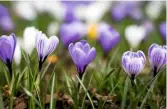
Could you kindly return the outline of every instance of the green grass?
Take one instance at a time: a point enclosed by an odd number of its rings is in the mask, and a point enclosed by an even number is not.
[[[104,57],[104,53],[98,42],[95,40],[89,40],[86,35],[85,39],[93,46],[97,49],[97,55],[95,60],[90,64],[85,73],[82,81],[78,76],[76,66],[74,65],[66,47],[63,46],[61,41],[58,47],[53,54],[59,57],[58,58],[57,62],[53,64],[46,61],[41,72],[38,72],[38,59],[37,54],[35,48],[31,55],[26,54],[22,49],[22,60],[20,66],[16,66],[13,61],[13,78],[9,77],[8,70],[1,60],[0,65],[0,87],[1,85],[0,94],[0,109],[4,109],[7,107],[6,104],[12,109],[15,102],[14,98],[20,98],[21,94],[25,96],[26,104],[29,109],[55,109],[55,107],[64,108],[71,107],[74,109],[103,109],[108,108],[107,105],[116,106],[122,109],[134,109],[137,107],[140,109],[160,109],[160,108],[164,109],[166,106],[165,102],[166,98],[166,71],[162,70],[154,79],[152,76],[150,65],[147,57],[147,64],[143,71],[139,74],[135,80],[135,84],[133,87],[128,75],[123,71],[121,64],[122,53],[130,49],[129,45],[125,38],[124,33],[126,26],[133,24],[140,24],[140,21],[135,21],[131,19],[127,18],[119,22],[114,22],[111,17],[110,12],[107,12],[101,21],[105,21],[112,25],[121,35],[121,40],[119,44],[110,51],[106,57]],[[40,13],[35,21],[26,21],[20,18],[11,10],[13,19],[15,24],[16,28],[13,32],[18,36],[23,36],[23,31],[26,26],[34,26],[45,33],[46,33],[48,24],[52,21],[56,20],[46,13]],[[164,16],[165,11],[162,12],[160,18],[152,22],[155,26],[155,30],[148,36],[147,40],[142,42],[138,49],[143,50],[146,56],[148,51],[149,46],[153,43],[157,43],[165,46],[165,42],[159,32],[158,28],[158,24],[166,20],[166,13]],[[4,94],[8,91],[3,87],[7,84],[10,89],[11,95],[6,97]],[[11,7],[12,2],[0,2],[2,4],[8,7]],[[58,95],[61,93],[64,95],[68,95],[68,99],[62,97]],[[90,93],[90,90],[93,88],[97,90],[94,94]],[[101,99],[106,96],[113,99],[109,100],[105,99],[106,100]],[[97,98],[96,94],[101,95],[101,98]],[[47,104],[44,102],[49,99],[50,102]],[[2,32],[1,35],[4,34],[8,35],[9,33]],[[79,90],[77,87],[79,82],[80,86],[81,85]],[[69,103],[69,99],[72,100],[72,104]],[[59,33],[55,34],[60,38]],[[48,94],[51,98],[46,98]],[[12,84],[12,87],[9,86]]]

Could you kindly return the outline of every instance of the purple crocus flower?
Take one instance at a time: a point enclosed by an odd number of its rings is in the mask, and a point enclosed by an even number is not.
[[[15,34],[11,33],[13,34],[8,35],[10,36],[2,35],[0,38],[0,57],[2,61],[6,64],[9,70],[10,75],[12,76],[12,64],[13,56],[15,51],[16,45],[16,38]]]
[[[82,24],[84,23],[77,21],[73,21],[75,22],[66,23],[62,24],[60,28],[60,38],[64,45],[67,46],[71,43],[76,41],[80,39],[85,35],[86,31],[85,24]]]
[[[79,77],[82,78],[83,74],[85,71],[88,64],[95,59],[96,55],[96,51],[94,47],[92,48],[90,48],[90,45],[84,40],[79,41],[81,42],[76,42],[73,46],[73,43],[70,44],[68,48],[69,50],[70,56],[71,54],[72,59],[76,65],[77,66],[77,70],[79,74]]]
[[[0,27],[1,27],[3,31],[11,31],[14,27],[13,23],[10,16],[7,8],[0,4],[0,11],[1,9],[0,14]]]
[[[160,24],[159,28],[160,32],[165,40],[166,40],[166,22],[164,22]]]
[[[104,23],[100,24],[98,32],[99,32],[98,35],[99,33],[98,38],[100,39],[98,39],[102,47],[105,52],[108,52],[119,43],[120,39],[120,36],[118,32],[110,26],[107,24]]]
[[[139,50],[140,51],[135,52],[129,51],[125,52],[122,57],[122,66],[126,73],[130,76],[132,80],[135,79],[136,76],[142,71],[145,66],[146,62],[146,60],[145,56],[143,52]]]
[[[40,31],[39,31],[36,36],[36,47],[38,55],[39,65],[39,71],[41,70],[42,66],[42,65],[48,56],[49,55],[54,51],[57,46],[59,42],[59,40],[56,36],[52,36],[48,39],[45,34],[44,34]]]
[[[167,56],[167,46],[165,45],[166,46],[161,46],[157,44],[153,44],[149,47],[148,52],[148,56],[150,63],[152,67],[154,77],[155,75],[156,77],[156,75],[160,70],[166,66]]]
[[[122,2],[123,1],[119,2],[116,2],[116,3],[111,10],[111,12],[112,16],[115,21],[119,21],[123,19],[128,16],[132,17],[133,19],[138,20],[142,18],[142,14],[140,8],[140,2],[134,1],[126,1]]]

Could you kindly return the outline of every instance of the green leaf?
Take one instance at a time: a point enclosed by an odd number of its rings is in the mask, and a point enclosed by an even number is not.
[[[110,76],[115,70],[116,69],[111,69],[111,71],[105,76],[103,80],[104,82],[101,83],[99,87],[99,89],[106,83]]]
[[[121,109],[125,109],[126,100],[128,89],[128,75],[126,78],[124,89],[123,97],[121,105]]]
[[[82,82],[78,76],[76,76],[78,80],[85,92],[91,104],[93,109],[95,109],[94,105],[90,96],[87,90]]]
[[[23,87],[22,87],[24,91],[28,96],[33,98],[39,107],[40,109],[44,109],[43,108],[42,106],[33,94],[25,88]]]
[[[52,81],[51,93],[50,102],[50,109],[55,109],[54,103],[55,105],[54,100],[54,95],[55,83],[55,73],[54,73]]]
[[[1,89],[0,91],[0,109],[4,109],[4,105],[2,95]]]

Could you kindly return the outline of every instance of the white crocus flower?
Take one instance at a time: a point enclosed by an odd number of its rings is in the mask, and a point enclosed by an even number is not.
[[[133,25],[126,27],[125,31],[125,35],[126,39],[132,48],[137,48],[146,35],[146,31],[145,27],[141,26]]]
[[[47,30],[47,34],[50,36],[57,34],[57,33],[59,30],[59,24],[57,22],[53,21],[54,22],[49,23]]]
[[[33,5],[33,2],[17,1],[19,2],[14,2],[13,5],[14,11],[22,18],[26,20],[32,21],[33,20],[37,17],[37,13]]]
[[[60,1],[55,1],[57,2],[49,2],[45,3],[45,8],[46,12],[47,12],[58,20],[61,21],[63,20],[65,13],[65,11],[64,7]]]
[[[77,17],[81,19],[86,20],[87,23],[97,23],[100,19],[101,21],[101,19],[108,10],[110,9],[112,1],[111,3],[111,1],[109,2],[105,1],[105,2],[98,1],[98,2],[91,3],[91,4],[87,6],[88,5],[83,6],[85,5],[76,8],[76,12],[75,13]]]
[[[17,38],[17,42],[16,47],[14,54],[14,60],[17,66],[18,65],[19,65],[21,61],[21,52],[20,43],[21,39],[19,38]]]
[[[146,9],[146,14],[147,14],[149,18],[153,19],[157,19],[160,15],[163,8],[163,6],[165,2],[159,1],[151,1],[153,2],[149,2],[147,5],[145,11]]]
[[[23,35],[23,41],[22,39],[23,49],[27,52],[25,53],[31,54],[33,50],[35,47],[36,33],[37,35],[38,30],[34,27],[28,27],[26,28],[25,29]]]

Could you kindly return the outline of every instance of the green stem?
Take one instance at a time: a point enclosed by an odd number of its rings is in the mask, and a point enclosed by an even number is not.
[[[14,87],[15,83],[14,75],[13,74],[12,79],[10,85],[10,89],[11,93],[10,98],[10,109],[13,109],[14,99],[13,100],[14,96],[15,86]]]
[[[123,97],[121,105],[121,109],[125,109],[126,102],[126,98],[128,90],[128,77],[126,77],[125,85],[124,90]]]

